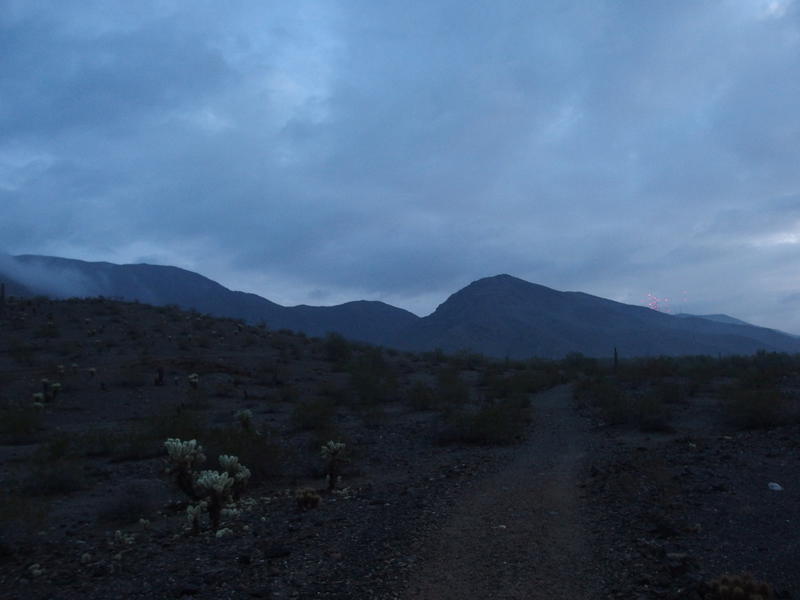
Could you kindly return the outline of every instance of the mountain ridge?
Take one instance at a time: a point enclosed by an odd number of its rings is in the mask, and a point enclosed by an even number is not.
[[[498,357],[526,358],[535,356],[555,359],[576,351],[589,356],[611,356],[616,349],[620,356],[699,354],[749,354],[760,350],[800,352],[800,340],[784,332],[752,325],[725,315],[694,316],[665,314],[642,306],[630,305],[582,292],[560,291],[515,277],[506,273],[479,279],[450,295],[429,315],[423,317],[379,301],[358,300],[327,307],[304,305],[286,307],[252,293],[231,290],[204,276],[178,267],[142,264],[122,265],[34,255],[24,255],[0,262],[0,275],[13,290],[59,297],[100,295],[161,305],[174,304],[218,316],[240,318],[253,323],[264,322],[274,329],[293,329],[316,337],[335,331],[350,339],[407,350],[424,351],[439,348],[449,352],[465,350]]]

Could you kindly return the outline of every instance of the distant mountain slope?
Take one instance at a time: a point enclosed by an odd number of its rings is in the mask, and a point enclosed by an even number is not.
[[[680,318],[701,318],[722,323],[741,325],[752,326],[752,324],[725,314],[694,315],[683,313],[673,315]]]
[[[254,323],[264,321],[273,329],[291,329],[318,336],[334,330],[351,339],[411,350],[468,350],[498,357],[526,358],[533,356],[558,358],[575,351],[590,356],[612,356],[615,347],[621,356],[700,354],[748,354],[763,349],[771,351],[800,352],[800,339],[775,330],[753,326],[724,315],[695,316],[685,315],[675,316],[578,292],[561,292],[504,274],[481,279],[453,294],[425,319],[382,302],[356,301],[330,307],[297,306],[285,307],[253,294],[230,290],[201,275],[175,267],[140,264],[126,265],[27,255],[0,261],[0,280],[6,281],[9,295],[47,294],[58,297],[102,295],[158,305],[175,304],[214,315],[241,318]]]
[[[29,290],[35,293],[60,297],[100,295],[156,305],[174,304],[218,316],[241,318],[254,323],[263,321],[274,329],[291,329],[317,336],[325,335],[329,331],[337,331],[349,338],[379,344],[396,336],[398,331],[419,318],[410,312],[379,302],[358,301],[330,307],[315,307],[307,306],[285,307],[254,294],[230,290],[206,277],[177,267],[140,264],[120,265],[104,262],[89,262],[71,259],[30,255],[15,256],[17,271],[28,269],[30,276],[25,285],[17,279],[25,273],[16,272],[12,275],[3,272],[4,263],[0,263],[0,276],[14,285],[14,290]]]
[[[621,356],[752,353],[760,349],[793,352],[800,352],[800,344],[792,337],[774,330],[746,325],[722,323],[695,317],[678,318],[643,307],[628,305],[578,292],[561,292],[504,274],[475,281],[450,297],[432,314],[414,323],[403,340],[396,340],[397,346],[414,349],[437,347],[450,351],[472,347],[492,356],[524,357],[528,356],[559,357],[571,352],[579,352],[592,356],[611,356],[616,346]]]

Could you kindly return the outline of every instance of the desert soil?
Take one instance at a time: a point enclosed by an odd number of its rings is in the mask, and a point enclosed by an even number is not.
[[[421,569],[410,578],[406,598],[420,600],[440,600],[478,598],[517,599],[592,598],[597,596],[602,580],[602,566],[594,560],[593,549],[597,545],[587,524],[586,498],[581,487],[592,445],[587,423],[573,408],[572,392],[567,385],[537,395],[534,403],[536,418],[535,433],[517,451],[510,464],[484,479],[461,499],[452,514],[426,540]]]
[[[712,384],[669,405],[670,427],[647,434],[628,424],[608,425],[590,400],[574,401],[571,386],[563,385],[530,396],[533,417],[524,434],[504,446],[475,445],[441,438],[444,412],[410,402],[414,382],[435,386],[441,365],[424,357],[387,352],[381,355],[402,383],[370,413],[352,401],[352,378],[327,358],[321,341],[171,310],[99,301],[20,305],[0,331],[0,398],[3,408],[16,406],[41,389],[41,379],[58,377],[65,384],[57,400],[42,408],[42,425],[21,437],[0,436],[0,600],[179,599],[183,600],[304,599],[352,600],[547,599],[702,600],[702,583],[726,572],[748,572],[775,585],[777,598],[800,597],[800,535],[800,427],[795,420],[766,430],[743,431],[729,421],[725,386]],[[165,475],[162,442],[132,433],[161,431],[158,420],[171,419],[182,405],[203,424],[197,437],[234,422],[236,411],[248,408],[259,431],[282,450],[276,457],[250,454],[249,467],[274,465],[277,471],[251,486],[237,509],[222,523],[230,535],[192,534],[185,515],[186,500]],[[318,444],[334,438],[347,442],[351,454],[337,492],[326,492]],[[323,430],[302,429],[293,422],[307,402],[324,402],[333,407]],[[465,367],[459,372],[476,404],[494,396],[478,370]],[[300,487],[314,487],[322,498],[318,507],[302,511],[293,494]],[[782,391],[800,407],[800,375],[782,380]],[[190,393],[186,378],[193,372],[202,376],[202,398]],[[58,373],[57,364],[80,363],[79,373]],[[165,369],[164,385],[152,383],[156,366]],[[60,337],[47,337],[50,319],[57,323]],[[365,349],[354,354],[364,365]]]

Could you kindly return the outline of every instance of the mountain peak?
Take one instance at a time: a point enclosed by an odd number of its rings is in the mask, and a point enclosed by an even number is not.
[[[50,293],[56,296],[101,295],[158,304],[174,304],[212,314],[266,323],[272,329],[294,329],[320,337],[333,330],[352,339],[412,350],[430,350],[438,347],[450,352],[465,349],[499,357],[560,357],[575,351],[591,356],[610,356],[617,350],[620,356],[753,353],[759,349],[800,352],[800,340],[779,332],[749,325],[725,315],[707,315],[695,318],[682,318],[582,293],[560,291],[524,280],[505,273],[479,279],[453,294],[430,315],[423,318],[378,301],[356,301],[329,307],[299,306],[286,308],[254,294],[234,292],[201,275],[173,267],[153,265],[118,265],[77,261],[63,258],[27,256],[0,262],[0,277],[7,283],[10,294]]]

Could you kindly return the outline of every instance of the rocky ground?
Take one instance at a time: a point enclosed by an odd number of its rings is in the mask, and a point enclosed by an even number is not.
[[[747,572],[774,585],[777,598],[800,594],[800,577],[794,567],[798,556],[800,429],[793,424],[745,433],[728,422],[721,395],[703,392],[671,407],[671,427],[660,433],[645,433],[626,425],[608,425],[592,402],[575,401],[569,382],[529,395],[532,419],[506,431],[505,445],[466,443],[453,434],[451,412],[423,394],[443,384],[437,373],[454,365],[471,404],[482,405],[494,391],[482,370],[486,364],[387,352],[370,368],[387,374],[379,405],[363,402],[371,388],[360,380],[364,372],[343,369],[334,344],[174,310],[105,301],[37,302],[16,305],[0,319],[0,365],[2,506],[0,513],[0,597],[9,599],[136,598],[374,598],[378,599],[495,598],[702,598],[703,583],[726,572]],[[188,501],[166,474],[163,440],[167,431],[196,435],[211,450],[235,447],[255,475],[249,488],[215,533],[204,522],[202,532],[193,534],[185,513]],[[331,437],[346,442],[349,453],[337,490],[327,491],[318,445]],[[58,395],[30,408],[44,378],[62,383]],[[312,488],[321,499],[315,508],[300,508],[295,496],[299,488]],[[250,409],[256,435],[242,430],[234,414]],[[505,364],[492,372],[509,382],[523,367]],[[350,362],[375,359],[368,349],[354,348]],[[199,372],[200,391],[187,381]]]

